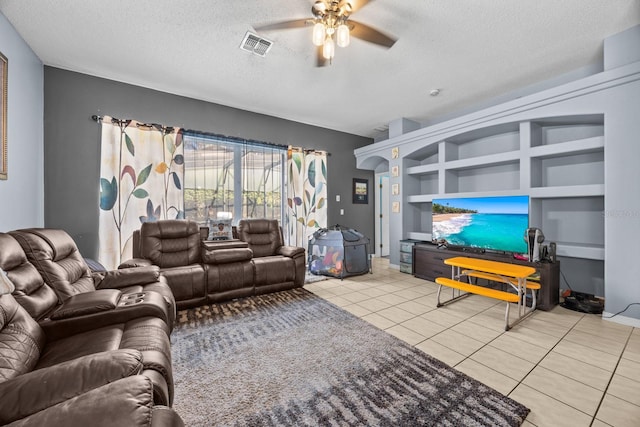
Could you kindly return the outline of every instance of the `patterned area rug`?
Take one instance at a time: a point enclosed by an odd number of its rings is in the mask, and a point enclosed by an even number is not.
[[[174,407],[188,426],[316,426],[320,425],[375,426],[520,426],[528,413],[529,409],[398,339],[303,289],[286,291],[178,312],[178,323],[172,335],[172,347],[175,388]]]

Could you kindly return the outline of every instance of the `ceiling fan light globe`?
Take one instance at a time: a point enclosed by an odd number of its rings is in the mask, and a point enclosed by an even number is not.
[[[332,59],[334,57],[335,51],[335,44],[332,38],[331,37],[327,37],[323,45],[323,57],[328,60]]]
[[[347,25],[343,23],[337,27],[337,45],[342,48],[347,47],[350,43],[350,38],[349,29]]]
[[[312,6],[312,13],[316,16],[320,17],[324,15],[326,11],[326,5],[323,1],[318,1],[314,2],[316,3]]]
[[[313,30],[312,37],[312,41],[314,45],[319,46],[323,45],[325,38],[325,26],[320,22],[318,22],[314,25]]]

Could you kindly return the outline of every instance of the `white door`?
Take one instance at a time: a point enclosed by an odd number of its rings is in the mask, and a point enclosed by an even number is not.
[[[375,253],[377,257],[387,256],[390,254],[389,247],[389,227],[390,199],[389,176],[386,174],[375,174],[376,201],[375,206]]]

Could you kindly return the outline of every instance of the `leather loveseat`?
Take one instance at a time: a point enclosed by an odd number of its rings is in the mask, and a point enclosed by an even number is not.
[[[303,286],[305,275],[305,248],[285,246],[277,220],[253,219],[241,220],[237,228],[239,240],[223,241],[205,241],[208,230],[189,220],[165,220],[142,224],[141,229],[134,233],[133,259],[123,262],[118,268],[158,266],[173,292],[178,310],[212,303]]]

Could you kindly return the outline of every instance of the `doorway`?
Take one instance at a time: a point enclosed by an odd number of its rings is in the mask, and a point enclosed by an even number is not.
[[[375,257],[381,257],[389,256],[390,252],[389,243],[390,193],[389,182],[389,177],[388,173],[375,174],[375,217],[375,234],[374,238],[375,244]]]

